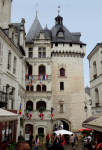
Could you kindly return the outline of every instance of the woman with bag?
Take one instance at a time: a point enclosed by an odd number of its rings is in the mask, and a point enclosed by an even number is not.
[[[34,150],[38,150],[39,144],[39,140],[38,135],[36,135],[36,139],[34,140],[35,142]]]

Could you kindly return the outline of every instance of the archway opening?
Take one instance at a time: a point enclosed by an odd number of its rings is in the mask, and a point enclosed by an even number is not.
[[[26,124],[25,127],[25,134],[30,134],[30,131],[32,135],[33,133],[33,125],[29,124]]]

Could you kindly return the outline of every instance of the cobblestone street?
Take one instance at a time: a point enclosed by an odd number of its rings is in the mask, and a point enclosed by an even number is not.
[[[83,150],[82,146],[82,142],[80,141],[78,141],[78,145],[76,146],[75,150]],[[65,150],[72,150],[71,144],[65,144]],[[46,146],[44,145],[40,145],[38,150],[46,150]],[[33,150],[34,150],[34,145],[32,149]]]

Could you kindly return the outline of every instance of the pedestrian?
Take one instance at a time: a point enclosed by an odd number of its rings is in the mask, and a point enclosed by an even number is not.
[[[75,145],[77,145],[78,139],[78,137],[76,133],[75,135]]]
[[[50,146],[49,145],[49,139],[50,141],[49,132],[46,137],[46,147]]]
[[[60,137],[56,136],[56,140],[55,143],[59,143],[59,138]]]
[[[30,135],[29,144],[31,150],[32,148],[32,144],[34,140],[34,138],[31,132],[30,131]]]
[[[61,145],[61,133],[59,133],[59,142]]]
[[[52,146],[54,141],[54,137],[52,133],[51,135],[51,146]]]
[[[102,143],[99,143],[96,149],[96,150],[100,150],[98,149],[102,148]]]
[[[16,150],[29,150],[29,144],[25,141],[19,141],[16,145]]]
[[[75,150],[75,138],[73,134],[72,134],[70,138],[70,142],[72,146],[72,150],[74,148]]]
[[[61,139],[61,144],[63,147],[64,148],[65,143],[65,139],[63,135],[62,135],[60,139]]]
[[[35,141],[35,143],[34,150],[38,150],[39,144],[39,139],[37,134],[36,137],[34,141]]]

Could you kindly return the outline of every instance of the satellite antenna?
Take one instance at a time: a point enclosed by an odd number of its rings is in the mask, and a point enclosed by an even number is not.
[[[38,3],[34,4],[36,8],[36,18],[38,13],[37,9]]]

